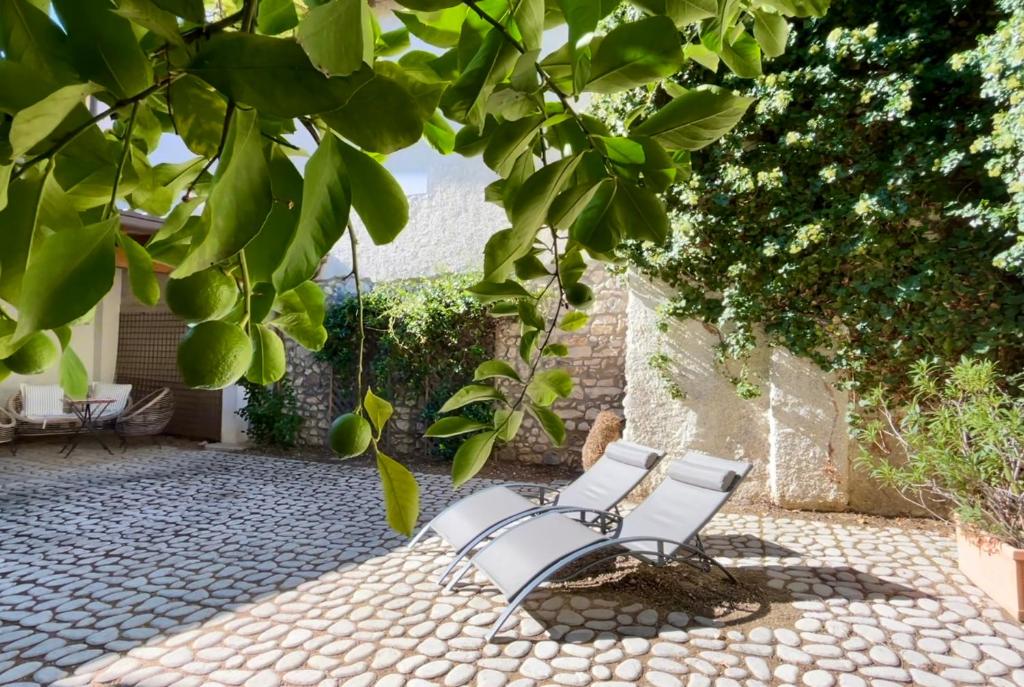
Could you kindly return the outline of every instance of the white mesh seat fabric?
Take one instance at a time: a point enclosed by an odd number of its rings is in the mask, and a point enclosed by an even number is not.
[[[662,452],[630,442],[618,441],[608,445],[604,455],[591,468],[559,493],[556,505],[604,510],[612,508],[642,480],[662,456]],[[435,518],[427,527],[432,529],[454,548],[461,549],[470,543],[483,532],[517,515],[538,512],[551,505],[541,506],[506,487],[498,486],[481,490],[453,504]]]
[[[633,538],[655,539],[675,543],[662,548],[660,553],[670,555],[695,536],[723,505],[752,467],[749,463],[720,459],[695,452],[690,452],[671,466],[666,477],[653,493],[623,519],[619,531],[612,536],[604,536],[565,515],[554,513],[537,517],[502,534],[472,558],[472,565],[484,572],[510,600],[545,570],[581,550],[603,540],[610,546],[622,541],[621,546],[649,560],[645,554],[659,551],[657,541],[626,541]],[[691,481],[715,481],[715,473],[720,474],[725,491],[687,483]],[[699,474],[695,479],[686,473],[691,467]],[[727,473],[733,473],[733,478],[726,484]]]

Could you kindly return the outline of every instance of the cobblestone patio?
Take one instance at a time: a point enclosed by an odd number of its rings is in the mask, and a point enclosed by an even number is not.
[[[540,593],[495,645],[481,639],[505,601],[483,584],[461,594],[444,594],[431,580],[449,558],[435,538],[410,553],[384,525],[375,475],[367,468],[178,449],[135,449],[114,457],[82,447],[68,462],[56,456],[57,446],[35,445],[0,459],[0,685],[132,685],[140,687],[402,685],[653,685],[657,687],[763,685],[1024,685],[1024,630],[1006,618],[956,571],[952,541],[938,535],[792,518],[721,515],[707,529],[706,545],[729,567],[760,567],[771,585],[790,594],[797,619],[791,627],[716,627],[682,609],[660,614],[642,600],[613,601],[582,593],[569,596]],[[446,477],[425,474],[421,479],[425,515],[438,511],[452,495]]]

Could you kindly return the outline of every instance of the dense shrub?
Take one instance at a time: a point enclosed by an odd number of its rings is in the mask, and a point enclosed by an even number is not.
[[[493,355],[494,322],[486,306],[465,291],[479,279],[479,275],[452,275],[432,278],[378,283],[364,295],[364,314],[367,343],[365,364],[371,386],[378,393],[400,403],[407,401],[420,411],[420,419],[426,426],[438,418],[438,409],[451,394],[470,381],[477,366]],[[355,381],[358,352],[358,303],[353,295],[341,299],[329,307],[325,320],[328,336],[327,342],[318,356],[331,364],[339,381]],[[433,439],[431,446],[436,454],[445,458],[452,457],[460,442],[456,439]],[[491,411],[482,403],[464,409],[477,420],[490,422]],[[347,388],[344,393],[352,397],[353,390]]]
[[[1000,377],[991,361],[964,360],[949,370],[927,361],[916,364],[910,379],[911,402],[892,406],[881,389],[867,396],[864,401],[874,419],[864,427],[861,461],[883,485],[895,488],[911,501],[928,509],[937,503],[952,509],[961,521],[992,534],[1018,548],[1024,548],[1024,400],[1015,380]],[[907,455],[907,463],[897,466],[871,452],[876,446],[881,454],[894,447]]]
[[[299,431],[304,421],[299,411],[298,400],[293,386],[288,378],[284,377],[275,384],[264,386],[244,380],[241,383],[246,393],[246,405],[236,413],[248,422],[247,436],[258,445],[292,448],[296,445]]]
[[[718,83],[755,95],[759,100],[738,128],[717,144],[692,154],[692,175],[666,194],[677,225],[667,246],[634,245],[629,257],[643,271],[672,285],[678,292],[664,307],[665,316],[697,318],[720,327],[723,357],[744,358],[763,331],[773,340],[838,372],[849,385],[865,389],[882,382],[892,388],[906,386],[906,370],[919,358],[933,355],[950,362],[965,354],[993,357],[1009,370],[1020,364],[1024,347],[1024,288],[1021,277],[992,263],[1005,264],[1017,230],[1020,183],[1016,182],[1017,206],[997,170],[1013,181],[1009,161],[997,162],[1013,148],[975,142],[999,139],[1000,111],[1011,100],[1021,108],[1020,37],[1007,28],[1002,41],[1016,44],[1016,67],[995,73],[973,52],[979,35],[990,34],[1005,16],[992,0],[908,0],[884,5],[847,0],[834,3],[825,18],[797,23],[785,54],[766,65],[766,75],[751,81],[718,72]],[[668,102],[667,92],[634,92],[598,102],[596,111],[614,126]],[[707,70],[695,64],[674,79],[687,86],[709,79]],[[1014,95],[986,96],[1010,88]]]

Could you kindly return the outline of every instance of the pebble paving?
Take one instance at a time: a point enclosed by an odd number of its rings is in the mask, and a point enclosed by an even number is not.
[[[177,687],[538,686],[754,687],[773,685],[861,687],[987,685],[1024,687],[1024,633],[956,571],[953,542],[937,534],[791,518],[720,514],[705,531],[705,543],[727,567],[757,567],[796,609],[791,627],[745,625],[743,631],[677,610],[661,614],[642,599],[613,601],[594,595],[538,593],[492,645],[482,639],[505,602],[480,576],[462,592],[445,593],[432,580],[450,558],[436,538],[411,551],[385,526],[375,473],[362,467],[173,448],[136,449],[114,457],[82,447],[67,461],[46,444],[24,446],[15,457],[0,457],[0,685]],[[423,511],[434,513],[453,497],[445,476],[421,475]]]

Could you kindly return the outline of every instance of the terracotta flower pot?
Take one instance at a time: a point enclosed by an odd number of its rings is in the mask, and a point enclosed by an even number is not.
[[[978,587],[982,590],[1015,619],[1024,622],[1024,549],[1017,549],[991,536],[966,529],[958,524],[957,529],[958,561],[960,570]]]

